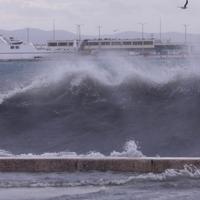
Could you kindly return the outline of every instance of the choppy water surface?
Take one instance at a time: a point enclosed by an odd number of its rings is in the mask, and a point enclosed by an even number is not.
[[[131,58],[122,58],[111,56],[102,58],[74,58],[66,61],[16,62],[8,62],[0,63],[0,156],[36,156],[48,157],[91,156],[95,157],[110,156],[136,157],[141,156],[200,156],[200,120],[200,69],[198,60],[185,60],[171,59],[159,60]],[[200,182],[198,169],[187,169],[181,172],[169,171],[159,175],[151,174],[141,175],[133,174],[93,173],[79,174],[0,174],[0,199],[130,199],[198,199]]]
[[[106,173],[93,172],[87,173],[71,173],[73,174],[65,173],[41,174],[26,174],[6,173],[0,174],[0,199],[5,200],[9,200],[14,199],[18,200],[47,199],[63,200],[74,199],[74,200],[81,199],[110,199],[115,200],[128,199],[132,200],[133,199],[176,199],[185,200],[198,199],[200,192],[200,172],[196,169],[188,167],[181,171],[169,170],[161,174],[135,174],[129,173],[121,174],[108,172]]]

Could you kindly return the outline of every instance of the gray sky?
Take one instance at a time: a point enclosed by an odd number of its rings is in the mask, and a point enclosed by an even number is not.
[[[40,28],[49,30],[52,29],[52,22],[55,18],[57,29],[65,29],[74,32],[76,31],[75,24],[83,24],[82,31],[85,34],[96,34],[98,24],[102,25],[102,31],[104,34],[113,32],[113,30],[117,29],[121,31],[140,31],[141,29],[139,22],[145,22],[145,32],[159,32],[159,23],[161,17],[163,25],[163,32],[174,31],[183,32],[183,24],[190,24],[190,32],[196,33],[200,33],[200,0],[189,0],[189,9],[185,10],[179,9],[178,6],[182,6],[185,2],[185,0],[0,0],[0,29],[13,29],[29,27]]]

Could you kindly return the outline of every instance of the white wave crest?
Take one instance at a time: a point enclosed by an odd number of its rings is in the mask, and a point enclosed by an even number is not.
[[[163,181],[172,180],[180,178],[188,178],[199,179],[200,177],[200,169],[193,165],[186,165],[185,164],[184,169],[179,170],[173,169],[169,169],[165,170],[165,172],[159,174],[151,173],[144,174],[132,176],[128,178],[127,182],[130,182],[136,180],[140,180],[159,181]]]
[[[124,149],[124,151],[120,152],[114,151],[109,155],[112,157],[144,157],[143,153],[139,150],[138,146],[134,140],[130,140],[132,141],[129,141],[125,144]]]
[[[186,63],[182,66],[176,63],[158,62],[158,63],[136,59],[137,60],[131,60],[115,57],[106,57],[102,60],[95,59],[91,60],[86,58],[78,59],[72,62],[57,63],[52,67],[50,64],[46,63],[47,66],[39,71],[38,75],[29,78],[34,81],[27,85],[23,85],[20,81],[19,85],[8,91],[3,93],[2,94],[0,90],[0,104],[11,97],[19,93],[27,92],[26,91],[36,87],[43,88],[47,84],[56,84],[64,80],[70,79],[71,86],[72,88],[80,85],[82,81],[89,77],[95,80],[104,85],[111,86],[118,86],[130,80],[132,83],[134,79],[135,81],[140,80],[156,87],[160,87],[167,84],[180,80],[181,83],[174,89],[178,92],[182,92],[193,89],[193,84],[192,86],[187,82],[181,80],[192,80],[195,78],[199,79],[200,69],[197,63]]]
[[[44,86],[48,85],[48,81],[43,77],[41,77],[32,82],[27,85],[19,85],[14,87],[13,89],[6,92],[0,93],[0,104],[1,104],[6,100],[18,94],[21,94],[27,92],[29,90],[36,88],[40,88],[42,84]]]
[[[10,157],[14,155],[8,151],[2,150],[0,148],[0,157]]]
[[[56,158],[54,157],[63,158],[74,158],[78,157],[85,158],[96,158],[123,157],[133,157],[131,158],[140,157],[144,157],[143,153],[140,151],[135,141],[131,140],[131,141],[126,142],[124,146],[123,151],[121,152],[114,151],[109,154],[111,155],[105,155],[99,152],[92,151],[85,154],[78,154],[75,152],[58,152],[38,154],[31,154],[33,153],[26,154],[22,154],[16,155],[6,151],[0,151],[0,157],[15,157],[22,158],[26,157],[31,158],[37,157],[42,158]]]

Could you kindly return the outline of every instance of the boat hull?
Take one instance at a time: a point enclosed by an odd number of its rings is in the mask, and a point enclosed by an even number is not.
[[[27,52],[21,53],[23,52],[17,53],[1,53],[0,51],[0,61],[18,60],[34,60],[39,58],[42,56],[38,53],[32,52]]]

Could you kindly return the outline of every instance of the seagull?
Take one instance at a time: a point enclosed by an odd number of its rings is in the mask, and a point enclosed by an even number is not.
[[[184,6],[180,7],[182,9],[187,9],[188,1],[189,0],[186,0],[186,2]]]

